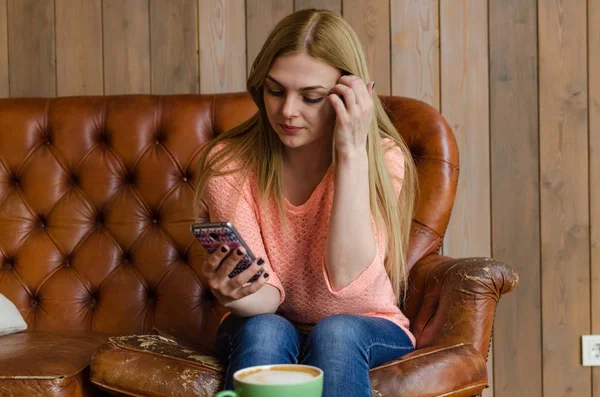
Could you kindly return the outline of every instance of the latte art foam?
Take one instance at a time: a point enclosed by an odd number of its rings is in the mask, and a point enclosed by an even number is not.
[[[270,384],[274,385],[291,384],[303,383],[311,380],[315,378],[315,376],[308,372],[284,370],[265,370],[252,373],[239,377],[245,382],[257,384]]]

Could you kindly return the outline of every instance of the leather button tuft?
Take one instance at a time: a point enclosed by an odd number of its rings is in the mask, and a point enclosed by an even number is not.
[[[63,266],[67,268],[71,267],[71,262],[69,260],[65,260],[63,263]]]
[[[149,296],[148,299],[148,305],[153,305],[155,304],[155,300],[156,300],[154,296]]]
[[[158,222],[158,219],[155,217],[152,218],[152,223],[155,224],[159,223]]]
[[[79,179],[78,175],[74,174],[71,177],[71,183],[75,186],[79,185]]]
[[[39,218],[39,227],[44,228],[46,227],[46,221],[41,215]]]
[[[9,270],[13,268],[14,264],[13,259],[8,257],[4,263],[4,267],[5,267]]]
[[[31,306],[36,307],[39,305],[39,300],[36,298],[31,298],[31,302],[30,300]]]
[[[110,138],[108,134],[109,133],[104,132],[100,135],[99,139],[100,143],[101,143],[107,146],[110,144]]]
[[[133,185],[135,182],[135,178],[133,172],[129,171],[125,177],[125,183],[129,185]]]
[[[20,181],[19,178],[15,176],[14,178],[13,176],[11,183],[12,181],[13,186],[17,187],[17,189],[20,185]]]
[[[104,221],[104,216],[103,212],[99,211],[98,212],[96,218],[96,222],[99,226],[103,225],[105,220]]]

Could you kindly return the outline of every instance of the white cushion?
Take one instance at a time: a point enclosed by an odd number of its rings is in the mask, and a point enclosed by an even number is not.
[[[14,304],[4,296],[0,293],[0,336],[14,333],[23,331],[27,329],[27,325],[20,313]]]

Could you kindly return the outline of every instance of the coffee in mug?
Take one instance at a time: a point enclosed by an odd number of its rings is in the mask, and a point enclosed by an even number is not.
[[[225,391],[218,393],[216,397],[321,397],[323,384],[323,371],[318,368],[310,366],[297,364],[281,364],[277,365],[256,366],[237,371],[234,375],[234,387],[235,391]]]

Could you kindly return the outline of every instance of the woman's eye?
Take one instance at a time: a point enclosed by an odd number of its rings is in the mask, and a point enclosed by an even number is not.
[[[320,102],[324,99],[323,97],[319,98],[312,98],[304,97],[304,101],[308,103],[315,104]]]
[[[272,95],[277,96],[281,96],[283,95],[283,91],[279,91],[271,89],[272,88],[267,87],[267,92]]]

